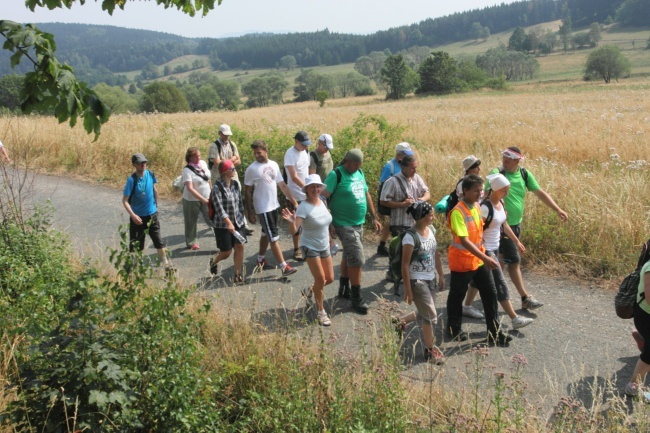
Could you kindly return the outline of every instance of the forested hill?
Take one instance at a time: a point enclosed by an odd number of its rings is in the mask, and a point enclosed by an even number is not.
[[[485,33],[497,33],[520,26],[527,26],[561,19],[570,14],[575,29],[593,22],[603,22],[609,17],[615,17],[617,8],[624,3],[650,3],[650,0],[531,0],[486,7],[433,19],[429,18],[415,24],[393,28],[368,35],[338,34],[327,30],[308,33],[246,35],[241,37],[218,39],[191,39],[165,33],[105,26],[77,24],[40,24],[38,28],[54,34],[58,47],[58,56],[82,72],[92,75],[124,72],[141,69],[150,63],[160,65],[182,55],[191,54],[209,55],[213,67],[222,69],[243,67],[274,68],[283,56],[294,56],[298,67],[305,67],[353,62],[359,57],[374,51],[388,50],[395,52],[414,46],[434,46],[461,40],[474,39],[477,25]],[[0,50],[0,76],[11,73],[7,52]],[[650,14],[637,14],[637,25],[650,25]]]

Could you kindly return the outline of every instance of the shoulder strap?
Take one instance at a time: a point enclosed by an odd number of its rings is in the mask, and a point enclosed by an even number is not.
[[[318,169],[322,164],[322,159],[320,162],[317,155],[316,156],[316,152],[312,151],[311,153],[310,151],[310,155],[314,162],[314,163]]]
[[[484,229],[488,228],[493,220],[494,214],[494,208],[492,204],[488,198],[481,203],[481,205],[485,205],[488,209],[488,214],[483,225]]]
[[[528,189],[528,174],[527,170],[523,167],[520,167],[520,172],[521,176],[524,181],[526,189]]]
[[[395,179],[398,183],[401,189],[403,194],[408,198],[408,194],[406,190],[406,186],[403,181],[398,175],[394,175]],[[415,197],[414,198],[415,200]]]
[[[408,228],[404,233],[408,233],[412,236],[414,243],[414,247],[411,259],[412,262],[421,247],[421,242],[419,234],[417,233],[413,227]]]
[[[130,205],[133,196],[135,193],[138,179],[136,173],[134,173],[136,172],[132,173],[131,177],[133,180],[133,185],[130,196],[129,197],[128,202]]]
[[[204,180],[206,181],[209,180],[209,176],[202,171],[200,172],[194,167],[188,164],[184,167],[190,169],[193,173],[200,177]]]

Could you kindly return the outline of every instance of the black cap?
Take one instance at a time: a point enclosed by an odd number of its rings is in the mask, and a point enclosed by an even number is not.
[[[137,153],[132,156],[131,160],[133,164],[140,164],[148,162],[148,161],[145,156],[141,153]]]
[[[300,141],[303,145],[308,146],[312,144],[310,140],[309,136],[307,132],[301,130],[296,133],[294,137],[295,140]]]

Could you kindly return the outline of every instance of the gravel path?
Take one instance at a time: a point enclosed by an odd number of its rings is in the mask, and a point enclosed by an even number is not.
[[[528,386],[527,397],[540,407],[540,415],[547,416],[561,397],[570,394],[577,396],[589,407],[593,404],[590,388],[612,382],[620,391],[631,373],[639,353],[630,335],[632,323],[615,317],[612,300],[614,294],[587,284],[526,269],[524,276],[529,291],[547,305],[533,312],[517,312],[536,319],[533,324],[518,331],[510,331],[514,341],[507,348],[490,348],[486,363],[494,366],[494,370],[509,373],[513,354],[523,354],[527,360],[523,376]],[[197,285],[197,293],[212,298],[215,304],[233,309],[238,314],[251,315],[272,329],[292,328],[319,341],[321,329],[314,323],[315,313],[306,309],[298,291],[312,282],[306,263],[296,263],[298,272],[285,281],[279,278],[279,270],[250,274],[257,250],[259,225],[245,249],[245,264],[249,277],[246,285],[231,288],[232,262],[228,261],[219,277],[209,278],[208,259],[215,250],[214,238],[200,221],[201,250],[196,252],[185,250],[182,211],[179,201],[164,200],[159,206],[162,231],[182,281]],[[127,215],[121,204],[121,191],[54,176],[30,175],[28,201],[51,201],[55,209],[54,225],[70,234],[75,249],[83,256],[103,259],[107,257],[105,250],[118,244],[117,226],[127,223]],[[354,351],[370,339],[370,329],[382,333],[388,328],[387,316],[398,309],[408,311],[412,308],[392,294],[392,285],[382,280],[387,266],[385,258],[374,255],[375,245],[369,243],[365,251],[371,254],[364,269],[362,290],[365,297],[372,300],[370,314],[362,317],[351,311],[347,301],[336,300],[337,282],[326,288],[326,309],[332,313],[332,327],[322,330],[326,341],[342,353]],[[432,376],[452,386],[458,386],[457,381],[467,384],[467,365],[472,356],[469,349],[485,339],[485,328],[481,321],[466,319],[464,327],[471,335],[471,342],[461,344],[445,340],[441,345],[449,360],[442,369],[421,362],[421,349],[411,350],[418,341],[418,332],[411,327],[407,332],[404,348],[404,375],[415,381],[429,380]],[[439,314],[438,335],[442,338],[441,328],[445,318],[447,292],[441,292],[436,299]],[[290,242],[285,232],[281,240],[286,258],[291,258]],[[154,256],[155,252],[149,241],[146,253]],[[510,322],[501,311],[504,326],[509,328]],[[269,250],[267,258],[271,264],[275,263]],[[515,310],[521,306],[518,298],[514,302]],[[338,264],[334,272],[338,277]]]

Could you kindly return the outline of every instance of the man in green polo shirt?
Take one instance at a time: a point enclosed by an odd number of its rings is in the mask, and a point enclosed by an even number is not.
[[[325,181],[326,188],[323,192],[323,197],[331,199],[329,204],[333,219],[332,226],[343,246],[343,251],[340,269],[340,278],[339,297],[350,299],[352,308],[360,314],[366,314],[369,306],[360,295],[361,273],[365,258],[362,240],[366,213],[370,213],[373,219],[373,224],[378,234],[381,228],[368,188],[364,174],[360,169],[363,159],[363,152],[359,149],[352,149],[347,152],[341,165],[330,172]]]
[[[568,214],[558,206],[550,195],[541,188],[530,171],[520,167],[520,163],[524,158],[522,153],[518,147],[510,146],[502,154],[502,167],[495,169],[490,173],[502,173],[510,182],[510,190],[504,201],[507,214],[507,223],[512,229],[515,235],[520,238],[524,209],[524,201],[526,193],[530,191],[547,206],[556,212],[563,223],[568,220]],[[528,294],[524,286],[520,265],[520,256],[519,251],[514,241],[510,239],[502,231],[501,236],[499,251],[508,267],[510,277],[521,297],[523,309],[531,310],[545,305]]]

